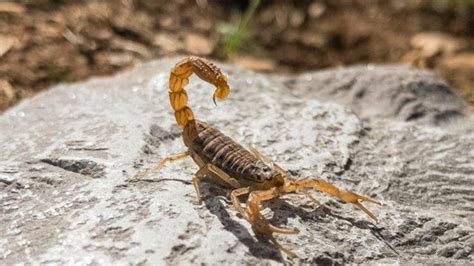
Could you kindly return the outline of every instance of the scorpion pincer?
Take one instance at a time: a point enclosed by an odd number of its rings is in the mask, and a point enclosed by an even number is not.
[[[261,213],[261,203],[278,197],[282,194],[300,192],[317,202],[308,192],[309,188],[332,195],[347,203],[352,203],[367,214],[371,218],[377,221],[376,217],[362,205],[364,201],[381,205],[378,201],[362,195],[340,189],[325,181],[318,179],[310,179],[296,180],[285,170],[276,164],[272,163],[253,147],[249,151],[209,124],[195,119],[192,111],[188,106],[188,96],[184,88],[188,84],[190,76],[194,73],[202,79],[216,87],[213,98],[223,99],[229,94],[230,90],[227,79],[215,65],[204,59],[194,56],[190,56],[176,64],[170,73],[169,84],[169,96],[171,105],[174,111],[177,123],[182,129],[183,142],[187,148],[185,152],[167,157],[154,167],[146,171],[138,173],[132,180],[138,180],[145,175],[163,168],[166,163],[186,158],[190,156],[199,167],[192,179],[197,195],[198,202],[201,202],[200,181],[205,176],[216,182],[232,189],[230,196],[235,210],[250,223],[255,233],[266,236],[281,250],[291,256],[295,254],[278,243],[272,233],[289,234],[299,233],[296,229],[283,228],[271,225]],[[248,199],[243,207],[239,197],[248,194]]]

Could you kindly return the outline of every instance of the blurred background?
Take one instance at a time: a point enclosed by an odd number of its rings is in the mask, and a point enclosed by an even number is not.
[[[237,1],[226,0],[74,0],[20,0],[22,1],[0,1],[0,113],[23,98],[31,96],[47,87],[58,83],[82,80],[92,76],[108,75],[131,66],[160,57],[181,54],[191,54],[234,63],[247,68],[263,72],[288,74],[324,68],[358,64],[407,63],[419,68],[433,69],[456,89],[457,93],[466,99],[474,111],[474,0],[246,0]]]

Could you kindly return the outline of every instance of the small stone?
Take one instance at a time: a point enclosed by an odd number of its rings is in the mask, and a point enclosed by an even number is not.
[[[14,37],[10,36],[0,35],[0,58],[10,50],[14,45],[17,41],[18,40]]]
[[[163,33],[159,33],[155,35],[153,42],[154,45],[161,48],[167,52],[175,52],[181,49],[182,49],[182,42],[181,42],[176,38],[175,38],[173,34]]]
[[[466,52],[447,57],[443,58],[440,63],[441,67],[443,67],[451,70],[462,71],[466,71],[472,73],[474,73],[474,53],[470,53]]]
[[[276,67],[276,63],[270,59],[258,58],[250,56],[238,56],[231,58],[231,61],[237,65],[241,66],[248,69],[259,71],[271,71],[275,69]]]
[[[433,32],[424,32],[416,35],[411,39],[411,45],[415,48],[421,50],[423,56],[428,57],[434,56],[438,53],[448,54],[452,54],[461,50],[465,48],[468,45],[462,39],[456,38],[450,35],[445,33]]]
[[[3,2],[1,3],[0,4],[0,13],[22,13],[25,11],[25,7],[22,5],[17,3],[11,2]]]
[[[112,47],[126,51],[133,52],[142,56],[145,58],[150,58],[151,56],[151,52],[148,48],[148,47],[138,42],[132,41],[126,39],[118,38],[114,38],[111,44],[111,48]]]
[[[185,49],[191,53],[191,54],[198,55],[208,55],[212,53],[215,47],[215,43],[204,36],[199,34],[191,33],[189,33],[185,35]]]
[[[6,80],[2,79],[0,79],[0,97],[4,97],[8,100],[13,99],[15,96],[15,92],[13,88],[10,83]]]
[[[301,11],[297,9],[295,9],[291,14],[290,18],[289,16],[290,24],[292,27],[297,28],[301,26],[304,23],[305,19],[305,14]]]
[[[311,18],[318,18],[322,16],[326,9],[326,6],[322,3],[318,2],[314,2],[309,6],[308,13]]]

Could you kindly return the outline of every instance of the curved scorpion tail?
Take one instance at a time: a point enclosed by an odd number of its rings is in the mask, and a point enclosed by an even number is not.
[[[188,84],[190,76],[194,73],[203,80],[217,87],[213,96],[214,103],[216,98],[223,99],[229,94],[230,90],[227,82],[227,78],[223,75],[219,68],[207,60],[195,56],[191,56],[177,63],[170,73],[169,86],[169,96],[171,105],[175,112],[176,121],[181,128],[185,128],[190,122],[194,123],[194,116],[192,111],[188,106],[188,96],[184,88]]]

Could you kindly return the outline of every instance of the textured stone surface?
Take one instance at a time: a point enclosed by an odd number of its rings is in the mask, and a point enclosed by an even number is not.
[[[398,66],[375,67],[374,65],[368,65],[342,69],[336,72],[330,70],[307,74],[294,78],[284,78],[284,83],[286,87],[307,98],[316,98],[323,100],[335,101],[351,107],[363,120],[373,118],[388,118],[403,121],[413,121],[426,124],[444,126],[464,117],[469,113],[466,104],[460,97],[453,94],[448,86],[443,82],[437,79],[434,73],[419,70],[411,72],[408,67]]]
[[[97,79],[78,84],[58,86],[4,113],[0,119],[0,247],[0,264],[26,262],[61,263],[197,263],[283,262],[340,263],[472,263],[474,244],[473,222],[474,212],[474,124],[461,100],[431,74],[402,67],[360,67],[311,73],[295,77],[269,77],[225,66],[233,90],[228,100],[213,107],[209,86],[193,77],[188,88],[190,103],[197,117],[212,124],[246,146],[253,145],[299,177],[319,177],[345,188],[369,195],[383,202],[384,206],[368,206],[379,218],[379,224],[373,224],[362,212],[331,198],[315,194],[324,204],[319,206],[298,195],[288,195],[267,204],[265,212],[274,224],[299,228],[299,235],[277,236],[281,243],[297,253],[298,258],[288,258],[264,239],[256,238],[247,223],[236,216],[224,191],[211,184],[203,184],[204,204],[192,205],[196,194],[189,180],[197,169],[191,160],[175,163],[143,182],[127,183],[126,179],[170,154],[185,150],[168,101],[167,89],[168,71],[177,59],[152,62],[112,78]]]

